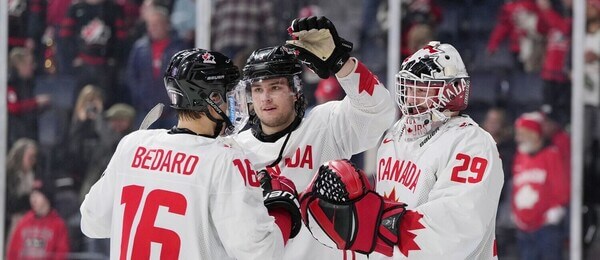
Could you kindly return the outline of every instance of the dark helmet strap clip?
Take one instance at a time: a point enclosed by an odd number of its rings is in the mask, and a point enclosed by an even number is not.
[[[229,128],[233,128],[233,126],[229,118],[223,110],[212,100],[204,95],[201,95],[207,104],[215,110],[223,119],[217,119],[212,116],[207,110],[206,114],[209,119],[216,123],[217,123],[217,127],[215,130],[215,137],[218,136],[221,131],[223,126],[223,122],[225,122],[226,127]]]

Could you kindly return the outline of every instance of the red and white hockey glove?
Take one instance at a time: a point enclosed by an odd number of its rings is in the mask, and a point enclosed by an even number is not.
[[[292,181],[282,176],[271,176],[266,170],[262,170],[257,173],[257,177],[263,190],[264,204],[271,216],[275,216],[282,210],[288,213],[291,221],[291,230],[289,231],[289,238],[294,238],[300,230],[302,224],[297,197],[298,197],[295,185]],[[288,233],[287,230],[281,230],[284,235]],[[281,227],[282,226],[276,217],[277,224]]]
[[[398,228],[405,211],[406,204],[387,201],[372,190],[363,171],[357,168],[347,160],[336,160],[327,162],[322,166],[300,198],[301,210],[303,222],[309,229],[315,239],[327,246],[344,250],[352,250],[366,255],[375,251],[392,257],[394,246],[399,244],[399,232]]]
[[[353,47],[352,43],[340,37],[331,21],[325,17],[321,17],[311,16],[312,17],[301,18],[293,20],[291,25],[288,29],[288,32],[294,39],[286,41],[287,46],[298,51],[297,57],[321,78],[326,79],[333,73],[334,74],[338,72],[349,58]]]

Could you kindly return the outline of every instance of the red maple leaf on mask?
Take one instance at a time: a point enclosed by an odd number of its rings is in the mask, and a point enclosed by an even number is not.
[[[359,94],[365,91],[371,96],[372,96],[375,86],[379,84],[379,82],[376,76],[371,73],[363,64],[359,62],[357,66],[356,71],[359,75]]]
[[[425,228],[425,226],[419,222],[423,217],[423,215],[415,211],[407,211],[403,217],[401,221],[400,228],[400,237],[398,246],[402,254],[408,258],[409,250],[419,250],[421,249],[415,241],[416,235],[411,231]]]

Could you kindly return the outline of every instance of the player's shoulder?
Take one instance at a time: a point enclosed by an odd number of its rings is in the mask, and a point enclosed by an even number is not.
[[[228,154],[231,154],[233,157],[245,154],[243,149],[242,147],[235,138],[231,137],[218,137],[215,141],[215,147],[216,151]]]
[[[306,114],[298,128],[302,128],[308,126],[312,128],[318,128],[329,125],[331,122],[331,116],[334,114],[331,112],[336,111],[337,106],[338,108],[343,101],[337,100],[335,101],[329,101],[325,103],[317,105],[311,109],[310,113]]]
[[[474,134],[486,132],[469,116],[467,115],[452,116],[444,126],[448,131],[452,131],[461,134]]]
[[[335,100],[331,101],[328,101],[328,102],[317,105],[312,108],[311,112],[315,112],[317,113],[313,113],[311,117],[319,117],[319,115],[328,114],[337,106],[343,101],[341,100]],[[308,115],[307,118],[309,117]]]
[[[237,143],[244,147],[250,147],[256,145],[257,145],[261,142],[254,135],[252,129],[248,129],[239,133],[233,137],[231,138]]]
[[[121,139],[121,142],[126,142],[140,140],[148,140],[153,138],[156,136],[165,134],[169,130],[163,129],[146,129],[142,130],[137,130],[130,133],[125,136]]]
[[[466,115],[462,115],[453,117],[446,123],[444,127],[447,128],[447,132],[455,135],[457,140],[466,142],[472,145],[475,144],[480,144],[486,146],[495,146],[495,142],[489,133],[480,127],[470,116]]]

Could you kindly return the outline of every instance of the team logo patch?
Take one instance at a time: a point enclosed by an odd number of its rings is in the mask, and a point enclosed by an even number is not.
[[[106,45],[112,34],[110,27],[102,20],[98,18],[95,18],[83,27],[80,34],[81,37],[87,44],[92,45],[92,44],[97,45]]]
[[[435,72],[439,73],[443,71],[441,67],[431,56],[426,56],[417,60],[410,61],[402,66],[402,70],[408,70],[416,76],[422,79],[429,78],[433,78],[433,73]]]
[[[203,60],[203,64],[204,63],[216,64],[215,57],[211,54],[207,52],[202,55]]]
[[[288,54],[296,55],[296,50],[291,49],[287,47],[283,46],[282,49],[282,50]]]

